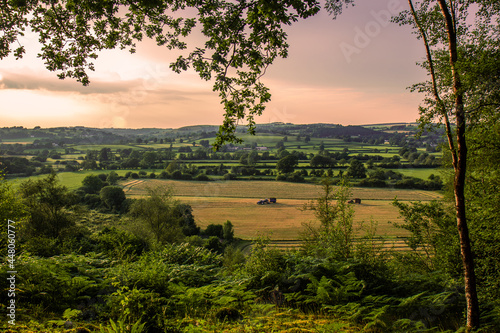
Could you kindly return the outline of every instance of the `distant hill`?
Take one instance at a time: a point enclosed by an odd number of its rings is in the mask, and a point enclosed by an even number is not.
[[[156,141],[162,139],[184,138],[188,140],[207,139],[215,138],[219,126],[211,125],[194,125],[175,129],[147,128],[134,129],[120,128],[89,128],[80,126],[70,127],[43,128],[37,127],[31,129],[20,126],[7,128],[0,128],[0,140],[4,142],[17,142],[45,144],[52,143],[61,144],[116,144],[129,142],[140,139]],[[418,129],[416,123],[391,123],[362,125],[353,125],[345,126],[338,124],[317,123],[313,124],[271,123],[267,124],[257,124],[255,133],[282,136],[308,136],[312,138],[337,138],[346,141],[375,142],[382,142],[389,140],[400,142],[408,137],[412,137],[416,134]],[[440,131],[425,134],[420,140],[430,140],[434,142],[438,141],[441,135]],[[247,128],[240,125],[237,129],[237,134],[246,133]]]

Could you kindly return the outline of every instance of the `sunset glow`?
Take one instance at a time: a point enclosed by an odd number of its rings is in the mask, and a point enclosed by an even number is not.
[[[361,3],[334,21],[323,11],[313,18],[299,22],[288,29],[290,50],[288,59],[278,59],[262,80],[271,90],[272,98],[263,116],[256,121],[265,123],[270,122],[362,124],[384,122],[413,122],[418,116],[418,106],[423,97],[406,90],[407,86],[425,79],[423,72],[415,64],[423,55],[419,42],[413,38],[408,30],[388,22],[386,14],[397,8],[404,9],[404,3],[396,1],[379,1],[375,3]],[[90,74],[91,86],[85,87],[70,80],[58,80],[55,73],[45,70],[42,61],[36,58],[36,39],[30,35],[24,41],[28,52],[24,59],[17,61],[11,58],[0,61],[0,122],[2,126],[56,126],[127,127],[131,128],[154,127],[174,128],[188,125],[221,123],[223,111],[216,93],[212,91],[211,82],[202,81],[193,71],[175,75],[169,68],[169,63],[177,57],[177,52],[161,49],[149,41],[139,45],[136,55],[116,50],[103,52],[95,63],[96,71]]]

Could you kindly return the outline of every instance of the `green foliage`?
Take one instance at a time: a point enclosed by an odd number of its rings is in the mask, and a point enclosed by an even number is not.
[[[94,194],[98,194],[99,192],[105,185],[102,179],[97,175],[92,174],[87,176],[82,180],[82,184],[84,189],[87,193]]]
[[[223,228],[223,236],[224,240],[231,242],[233,240],[234,236],[234,231],[233,224],[228,220],[224,223]]]
[[[474,240],[473,244],[479,289],[479,296],[488,303],[488,307],[496,307],[497,311],[500,307],[500,286],[495,282],[500,280],[500,257],[496,254],[500,253],[500,194],[498,189],[500,184],[500,172],[498,168],[500,161],[499,147],[500,129],[498,112],[491,111],[483,115],[483,124],[478,125],[469,131],[470,157],[468,180],[466,191],[468,197],[467,206],[469,215],[471,236]],[[491,59],[492,62],[499,59]]]
[[[286,263],[284,254],[280,251],[278,249],[269,247],[269,238],[257,238],[252,245],[251,254],[248,256],[242,271],[251,278],[250,287],[257,288],[263,288],[278,285],[282,282],[282,279],[286,270]]]
[[[109,266],[109,261],[94,257],[77,255],[57,256],[46,258],[23,256],[17,256],[16,265],[17,276],[22,277],[21,279],[16,279],[16,299],[23,304],[21,316],[27,311],[32,315],[47,318],[49,313],[62,313],[69,308],[81,310],[84,317],[96,317],[100,311],[98,302],[101,291],[109,286],[105,280],[103,268]],[[6,297],[8,293],[2,293],[0,297],[3,303],[7,303]],[[0,274],[2,279],[6,279],[7,271],[2,269]],[[38,313],[38,308],[44,310]]]
[[[103,252],[109,256],[116,259],[121,260],[132,257],[133,258],[140,255],[147,250],[147,243],[139,237],[128,232],[117,229],[114,227],[110,228],[106,227],[97,234],[97,235],[93,237],[97,242],[95,252]]]
[[[18,234],[19,226],[25,223],[29,216],[28,207],[24,205],[22,201],[16,195],[10,184],[5,181],[2,174],[0,174],[0,257],[5,258],[7,254],[8,246],[8,228],[9,220],[16,222],[11,224],[11,234],[14,230],[14,235]],[[13,238],[19,240],[18,236]]]
[[[25,237],[34,236],[58,237],[63,229],[73,226],[75,222],[73,221],[68,213],[68,208],[76,203],[76,196],[72,193],[64,186],[60,185],[55,174],[50,174],[44,178],[36,180],[28,180],[20,184],[19,189],[19,193],[29,210],[31,216],[23,228]]]
[[[277,162],[276,166],[276,170],[282,174],[292,173],[297,166],[298,164],[298,158],[294,155],[289,155],[282,158]]]
[[[114,171],[111,171],[108,175],[106,179],[106,182],[110,185],[116,185],[119,177],[118,178],[118,174]]]
[[[346,172],[346,175],[351,178],[366,178],[366,169],[362,163],[356,159],[353,159],[350,164]]]
[[[175,208],[178,203],[173,197],[173,193],[169,187],[147,188],[148,196],[137,200],[131,205],[129,213],[130,216],[140,222],[143,227],[147,229],[154,238],[157,244],[164,244],[173,242],[177,242],[183,238],[182,229],[180,225],[180,217],[175,214]]]
[[[161,251],[149,252],[142,255],[137,261],[131,262],[127,262],[122,265],[115,268],[110,274],[120,281],[123,286],[147,289],[165,295],[169,295],[168,291],[172,283],[198,287],[209,283],[214,280],[215,276],[219,271],[222,264],[222,258],[218,255],[205,248],[195,247],[185,243],[181,244],[166,244]]]
[[[192,212],[192,208],[190,205],[183,203],[177,203],[174,208],[173,213],[179,220],[179,224],[182,229],[182,233],[186,236],[198,235],[200,232],[200,228],[196,224]]]
[[[210,236],[208,240],[205,243],[205,248],[206,248],[215,253],[221,254],[223,251],[223,245],[218,237],[214,236]]]
[[[104,202],[108,209],[118,210],[118,209],[122,204],[126,198],[124,192],[122,188],[118,186],[104,186],[100,191],[99,195],[102,202]]]
[[[234,272],[240,269],[243,265],[245,261],[245,257],[241,250],[237,249],[234,245],[225,246],[223,258],[224,273],[229,274]]]
[[[209,224],[203,232],[204,235],[209,236],[214,236],[219,238],[223,238],[223,225],[219,224]]]
[[[111,333],[132,332],[135,326],[138,333],[144,329],[151,330],[160,330],[163,326],[163,312],[162,306],[166,303],[166,299],[162,297],[157,293],[135,288],[130,288],[126,286],[121,286],[107,298],[107,306],[111,309],[110,318]],[[117,318],[116,324],[112,319]]]
[[[111,319],[110,319],[109,323],[109,327],[104,327],[100,324],[100,333],[142,333],[144,330],[145,323],[141,323],[140,321],[135,322],[132,326],[128,325],[124,320],[117,320],[116,322]]]
[[[410,270],[421,269],[429,271],[443,270],[454,276],[459,276],[461,263],[458,259],[460,254],[460,250],[454,218],[442,203],[436,201],[432,201],[428,203],[416,202],[408,204],[395,200],[393,203],[400,211],[401,216],[405,219],[405,223],[394,223],[395,226],[402,228],[410,232],[407,242],[408,246],[412,249],[411,253],[401,254],[400,259],[413,263]]]
[[[351,193],[346,179],[342,179],[338,187],[334,189],[331,178],[323,178],[322,182],[323,194],[319,198],[304,205],[303,210],[312,210],[321,224],[318,228],[311,224],[305,225],[305,230],[302,235],[304,242],[303,248],[306,253],[322,257],[330,257],[340,259],[346,259],[352,257],[354,248],[353,239],[353,221],[354,209],[348,202]],[[336,203],[333,203],[334,199]]]

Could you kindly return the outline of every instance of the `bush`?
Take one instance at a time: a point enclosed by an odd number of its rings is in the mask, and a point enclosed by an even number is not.
[[[217,224],[209,224],[203,232],[204,235],[209,236],[215,236],[219,238],[223,238],[223,225]]]
[[[87,206],[92,209],[95,209],[101,206],[102,202],[100,196],[96,194],[85,194],[82,200],[83,203]]]
[[[87,176],[82,180],[82,184],[87,191],[92,194],[98,194],[102,187],[103,188],[105,184],[99,176],[92,174]]]
[[[180,170],[176,170],[171,173],[171,178],[177,180],[181,180],[183,176],[182,172]]]
[[[223,250],[223,245],[217,236],[212,236],[206,241],[205,248],[206,248],[211,251],[218,254],[222,254]]]
[[[224,173],[223,179],[226,180],[236,180],[237,178],[237,176],[235,174],[231,173],[226,173],[225,175]]]
[[[164,170],[165,171],[163,171],[159,174],[157,178],[163,179],[167,179],[171,177],[169,173]]]
[[[359,182],[359,186],[363,187],[367,187],[380,188],[387,187],[387,185],[386,181],[379,179],[371,178],[368,178],[364,179]]]
[[[118,259],[123,259],[129,256],[139,256],[148,249],[147,243],[142,239],[132,234],[122,230],[119,230],[114,227],[110,228],[106,227],[94,237],[96,244],[96,252],[103,252],[109,256]]]
[[[250,279],[250,287],[261,289],[267,287],[274,287],[283,282],[283,274],[285,270],[286,263],[285,262],[285,254],[279,250],[268,246],[269,240],[267,239],[258,239],[252,246],[252,250],[251,254],[247,259],[243,269]]]
[[[295,172],[291,174],[287,174],[286,179],[287,181],[292,182],[304,182],[305,180],[303,176],[299,173],[297,172]]]
[[[110,209],[118,210],[125,199],[125,194],[122,188],[117,186],[106,186],[101,189],[100,194],[99,196],[102,202]]]
[[[200,181],[210,181],[210,178],[205,174],[200,174],[196,176],[195,179],[195,180]]]
[[[181,179],[182,180],[192,180],[193,178],[191,174],[183,173],[182,172]]]
[[[285,181],[287,180],[287,176],[282,174],[281,174],[276,177],[276,181]]]

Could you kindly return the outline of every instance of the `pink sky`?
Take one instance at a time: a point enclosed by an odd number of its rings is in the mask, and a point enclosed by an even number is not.
[[[360,124],[415,121],[418,117],[418,106],[423,96],[407,91],[407,86],[425,79],[425,72],[414,64],[423,57],[423,47],[407,29],[388,22],[386,14],[406,8],[406,2],[401,0],[360,1],[356,7],[347,9],[335,22],[324,10],[314,17],[298,23],[288,29],[290,49],[289,58],[277,60],[262,80],[271,90],[272,98],[263,116],[256,121],[263,123],[270,122]],[[95,63],[96,71],[90,74],[91,83],[88,88],[70,80],[59,80],[54,73],[45,70],[42,60],[36,58],[37,48],[36,37],[28,34],[21,42],[27,46],[28,53],[23,60],[5,59],[0,61],[0,126],[50,127],[59,126],[122,127],[135,128],[148,127],[175,128],[187,125],[206,124],[221,124],[222,110],[217,94],[212,91],[211,83],[200,80],[195,72],[175,74],[167,66],[178,54],[156,46],[151,42],[142,43],[134,55],[116,50],[103,52]]]

